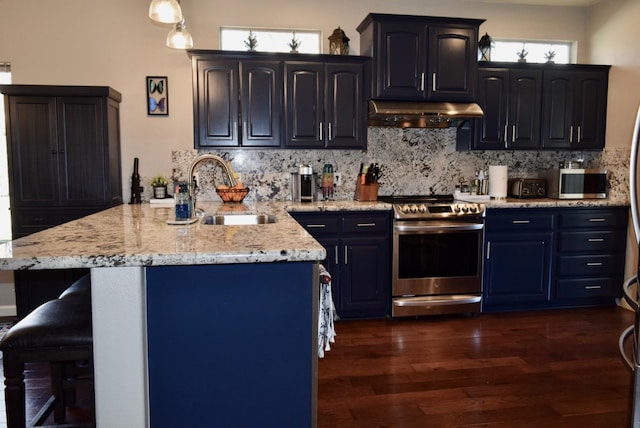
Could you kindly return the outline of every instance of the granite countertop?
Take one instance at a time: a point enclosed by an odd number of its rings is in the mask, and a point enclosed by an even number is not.
[[[170,225],[166,223],[174,217],[173,205],[161,207],[148,204],[119,206],[0,245],[0,270],[42,269],[141,266],[256,263],[323,260],[326,255],[325,249],[287,213],[294,212],[378,211],[391,209],[391,204],[380,202],[361,202],[352,200],[303,203],[288,201],[252,202],[241,204],[224,204],[220,202],[202,202],[198,205],[207,213],[244,213],[271,214],[277,217],[277,223],[263,225],[223,226],[204,225],[199,222],[188,225]],[[621,206],[629,205],[629,201],[612,199],[594,200],[509,199],[481,201],[489,208],[578,207]]]

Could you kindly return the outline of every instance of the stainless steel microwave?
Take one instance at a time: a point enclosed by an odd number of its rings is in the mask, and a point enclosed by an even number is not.
[[[564,199],[603,199],[608,197],[608,171],[603,169],[556,168],[550,170],[547,179],[547,193],[549,198]]]

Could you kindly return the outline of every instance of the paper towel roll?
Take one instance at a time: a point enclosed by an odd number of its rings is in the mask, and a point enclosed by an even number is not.
[[[493,198],[502,199],[507,197],[508,177],[508,167],[503,165],[499,165],[497,166],[489,166],[489,196]]]

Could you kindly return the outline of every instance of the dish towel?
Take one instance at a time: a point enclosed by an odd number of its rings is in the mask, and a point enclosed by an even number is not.
[[[330,343],[335,343],[336,332],[334,326],[334,321],[336,314],[334,303],[332,298],[331,285],[331,276],[321,263],[319,267],[320,285],[318,331],[318,358],[324,358],[324,352],[330,350]]]

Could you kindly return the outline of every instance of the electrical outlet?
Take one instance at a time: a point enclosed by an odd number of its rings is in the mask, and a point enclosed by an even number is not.
[[[334,184],[336,187],[341,186],[342,186],[342,174],[338,172],[334,172]]]

